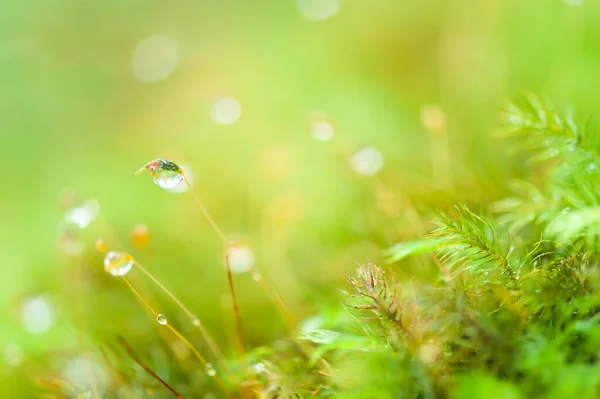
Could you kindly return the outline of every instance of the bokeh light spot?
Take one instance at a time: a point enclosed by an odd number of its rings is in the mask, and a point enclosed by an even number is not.
[[[365,147],[355,152],[350,159],[350,166],[357,173],[369,176],[377,174],[382,168],[384,163],[384,159],[380,151],[373,147]]]
[[[54,324],[54,313],[52,308],[47,299],[41,296],[37,296],[26,300],[21,309],[21,318],[25,329],[33,334],[43,334]]]
[[[236,274],[248,272],[253,267],[255,260],[254,254],[250,248],[246,246],[233,246],[228,251],[228,255],[229,264],[231,272]]]
[[[320,141],[328,141],[332,139],[334,135],[335,131],[333,125],[329,122],[325,120],[316,120],[312,123],[311,130],[311,134],[314,139]]]
[[[148,83],[152,83],[160,81],[167,78],[173,72],[179,61],[179,52],[177,42],[169,37],[161,36],[150,36],[142,41],[135,49],[132,56],[132,71],[134,76],[141,81]]]
[[[330,18],[336,14],[341,7],[341,0],[298,0],[297,5],[300,12],[305,18],[311,21],[322,21]]]
[[[211,112],[211,117],[214,122],[219,124],[226,125],[231,125],[237,122],[241,116],[242,111],[242,107],[239,101],[232,97],[222,97],[214,102]]]

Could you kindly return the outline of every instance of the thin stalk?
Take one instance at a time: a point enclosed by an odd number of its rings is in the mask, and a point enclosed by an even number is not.
[[[190,319],[193,325],[197,326],[215,357],[219,360],[220,363],[224,363],[225,359],[223,354],[199,318],[193,313],[169,290],[143,266],[137,261],[135,263],[139,270],[140,270],[162,290],[175,302]]]
[[[227,251],[225,255],[225,260],[228,278],[229,288],[231,293],[233,304],[234,315],[236,326],[236,333],[237,343],[240,353],[243,354],[244,352],[243,338],[241,324],[241,320],[233,283],[233,279],[229,262],[229,255]]]
[[[233,304],[236,329],[236,334],[239,350],[242,355],[244,352],[243,337],[239,309],[235,293],[232,274],[227,253],[225,254],[225,262],[228,278],[229,289]],[[186,177],[184,175],[184,180],[195,202],[207,219],[213,228],[224,242],[227,248],[230,244],[230,242],[226,237],[210,215],[200,199],[195,193]]]
[[[228,240],[216,223],[210,215],[200,199],[197,195],[193,190],[188,180],[184,176],[184,180],[194,200],[198,206],[213,228],[224,242],[227,244],[230,242]]]
[[[178,399],[183,399],[183,396],[180,394],[165,381],[160,377],[145,364],[131,347],[125,340],[125,339],[118,335],[118,339],[121,345],[131,358],[135,361],[146,371],[154,378],[175,395]]]
[[[283,301],[281,297],[274,287],[270,285],[258,271],[255,271],[253,275],[253,280],[257,282],[272,302],[276,304],[282,311],[286,317],[286,320],[288,324],[288,327],[293,328],[297,323],[296,319],[288,308]]]
[[[209,364],[206,360],[194,346],[190,341],[185,338],[182,334],[171,325],[167,322],[166,327],[176,336],[186,344],[186,345],[192,352],[204,367],[207,367]],[[160,314],[151,306],[133,286],[129,280],[125,276],[121,276],[127,285],[134,294],[151,313],[156,317]],[[216,376],[211,376],[220,387],[227,396],[231,396],[231,393],[220,378]]]

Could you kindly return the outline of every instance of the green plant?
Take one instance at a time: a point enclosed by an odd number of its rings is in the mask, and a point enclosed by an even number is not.
[[[346,292],[342,304],[324,305],[318,314],[302,322],[287,338],[248,350],[242,358],[231,360],[219,372],[225,386],[220,394],[205,386],[206,375],[200,378],[201,384],[189,387],[190,397],[210,391],[217,395],[231,391],[234,396],[269,398],[279,397],[410,398],[594,398],[600,396],[600,274],[598,270],[598,238],[600,234],[600,130],[592,123],[578,124],[570,114],[563,116],[529,95],[508,106],[503,136],[519,145],[522,161],[527,167],[526,178],[514,183],[514,196],[489,204],[474,204],[481,210],[475,213],[470,205],[443,206],[429,235],[390,247],[385,253],[392,268],[401,268],[412,264],[438,271],[435,280],[399,279],[400,274],[371,263],[359,267],[355,276],[347,276],[351,292]],[[127,343],[122,344],[133,360],[120,356],[118,350],[103,352],[107,363],[119,378],[107,388],[105,397],[121,397],[118,389],[134,383],[181,397],[187,396],[153,373],[152,366],[145,364]],[[185,362],[179,367],[177,358],[166,354],[175,380],[191,370]],[[134,362],[148,371],[147,376],[134,379],[123,369]],[[65,385],[54,383],[53,388],[72,398]]]

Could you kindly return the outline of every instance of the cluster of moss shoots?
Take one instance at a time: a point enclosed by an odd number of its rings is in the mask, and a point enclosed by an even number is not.
[[[191,189],[192,196],[226,247],[224,259],[235,318],[237,357],[227,360],[198,317],[128,253],[108,250],[102,241],[96,247],[105,252],[104,270],[122,280],[161,325],[171,331],[194,355],[208,378],[200,391],[189,396],[211,393],[215,397],[273,398],[280,397],[415,398],[594,398],[600,396],[600,281],[598,243],[600,224],[600,132],[593,123],[577,124],[571,115],[560,115],[531,95],[510,105],[502,134],[520,148],[524,165],[542,178],[535,181],[517,180],[511,185],[514,195],[494,203],[446,206],[436,215],[422,215],[437,222],[427,236],[396,244],[384,252],[388,265],[384,268],[371,263],[359,267],[355,276],[348,276],[349,290],[339,306],[328,308],[299,325],[276,292],[255,270],[256,279],[289,321],[291,335],[271,345],[248,350],[245,345],[227,252],[235,244],[228,240]],[[173,300],[203,334],[208,354],[198,349],[147,302],[126,277],[133,269],[139,269]],[[138,173],[148,171],[158,187],[171,188],[179,184],[190,185],[181,169],[173,162],[158,158],[144,166]],[[121,338],[122,347],[148,374],[155,393],[183,397],[171,381],[165,381]],[[437,276],[432,282],[413,279],[406,271],[413,267],[432,268]],[[116,383],[106,392],[98,392],[90,378],[91,397],[116,397]]]

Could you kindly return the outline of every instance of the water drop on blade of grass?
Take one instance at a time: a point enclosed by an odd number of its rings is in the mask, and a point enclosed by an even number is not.
[[[200,320],[198,318],[195,318],[192,320],[192,324],[196,326],[200,326]]]
[[[178,165],[171,161],[159,158],[152,161],[147,164],[136,172],[136,175],[146,170],[148,170],[155,183],[160,187],[166,189],[171,189],[180,184],[184,179],[184,174],[182,169]]]
[[[164,325],[166,325],[168,322],[166,316],[162,315],[164,314],[159,314],[156,316],[156,320],[159,324]]]
[[[183,174],[178,171],[166,170],[156,170],[152,176],[154,181],[159,187],[167,189],[173,188],[183,181]]]
[[[133,256],[127,253],[123,252],[110,251],[106,255],[104,261],[104,270],[110,274],[114,276],[123,276],[127,274],[132,268],[135,262]]]

